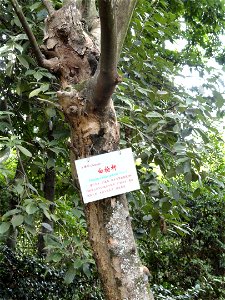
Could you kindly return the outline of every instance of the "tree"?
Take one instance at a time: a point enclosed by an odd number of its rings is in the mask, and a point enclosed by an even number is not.
[[[60,89],[57,94],[61,110],[70,126],[71,132],[70,153],[73,178],[77,181],[76,171],[74,165],[74,160],[112,151],[118,149],[119,141],[119,128],[111,98],[116,86],[121,80],[117,70],[117,65],[131,16],[137,0],[126,1],[98,0],[99,18],[94,0],[78,1],[67,1],[56,11],[53,2],[46,0],[42,1],[48,11],[48,15],[45,25],[44,44],[40,47],[19,5],[16,0],[10,1],[28,37],[39,66],[47,69],[59,79]],[[106,299],[154,299],[145,280],[146,268],[141,267],[132,231],[127,201],[125,195],[118,196],[87,204],[85,210],[90,240],[99,273],[101,277]]]
[[[138,171],[142,190],[128,195],[131,209],[132,223],[142,257],[147,265],[152,270],[153,282],[167,287],[167,278],[175,283],[175,289],[182,285],[182,295],[188,287],[180,278],[187,278],[180,269],[177,255],[169,242],[171,234],[178,235],[190,234],[188,223],[188,191],[196,197],[207,173],[200,167],[206,162],[203,153],[211,139],[205,129],[219,134],[212,122],[212,109],[217,112],[217,116],[223,115],[223,96],[218,89],[218,76],[210,69],[210,78],[205,70],[205,60],[213,55],[222,59],[219,36],[223,33],[223,1],[212,0],[194,1],[166,0],[154,1],[140,0],[135,11],[125,45],[120,65],[125,76],[113,97],[117,110],[117,116],[121,126],[121,145],[131,146],[139,159]],[[46,260],[53,265],[57,264],[67,283],[72,282],[68,290],[75,287],[74,284],[81,273],[93,280],[90,285],[92,290],[96,287],[96,278],[92,260],[87,240],[86,224],[83,218],[83,210],[78,199],[77,187],[74,190],[68,167],[68,126],[62,117],[62,111],[56,101],[55,91],[60,89],[58,81],[54,75],[35,63],[24,31],[8,0],[2,0],[0,4],[1,9],[0,20],[0,79],[1,83],[0,96],[0,208],[1,212],[0,241],[14,249],[13,258],[21,251],[25,254],[22,260],[28,255],[36,255],[37,238],[39,234],[39,255],[47,254]],[[211,91],[211,96],[206,96],[196,89],[187,94],[182,87],[177,86],[169,79],[178,74],[180,66],[185,64],[197,69],[209,78],[203,87]],[[43,38],[43,22],[48,12],[40,2],[32,0],[27,1],[19,0],[31,28],[40,45]],[[186,38],[187,46],[182,50],[168,49],[167,43]],[[174,273],[174,262],[165,263],[166,257],[173,251],[178,271]],[[5,278],[20,266],[9,264]],[[62,0],[54,0],[55,9],[62,8]],[[16,285],[21,289],[20,280],[14,279],[8,286]],[[54,200],[54,182],[48,180],[53,178],[51,171],[56,173],[55,195]],[[154,285],[154,292],[161,297],[161,288]],[[160,252],[158,236],[162,240],[164,253]],[[80,288],[77,299],[86,299]],[[24,282],[29,274],[23,268]],[[177,297],[171,294],[171,299],[181,299],[180,292]],[[13,290],[13,297],[19,299],[20,295]],[[36,299],[31,289],[28,297]],[[177,244],[181,241],[180,236],[176,236]],[[159,260],[163,261],[163,268],[159,266]],[[187,270],[192,270],[188,260]],[[6,293],[11,294],[3,284]],[[36,295],[41,296],[41,292],[37,290]],[[149,236],[153,237],[154,241],[150,242]],[[86,291],[91,299],[96,299]],[[47,55],[45,47],[41,50]],[[5,257],[6,267],[8,254]],[[171,269],[169,277],[167,269]]]

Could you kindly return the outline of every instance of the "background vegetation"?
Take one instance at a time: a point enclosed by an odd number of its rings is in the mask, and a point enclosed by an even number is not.
[[[114,98],[122,131],[121,148],[133,147],[141,186],[141,190],[128,195],[133,221],[133,226],[143,264],[149,268],[155,299],[214,299],[225,300],[225,234],[223,228],[225,214],[224,183],[224,143],[223,139],[224,95],[223,77],[224,47],[222,41],[225,25],[224,15],[225,3],[221,0],[184,1],[178,0],[139,0],[126,41],[120,65],[123,82],[118,88]],[[83,209],[71,177],[67,142],[69,130],[57,105],[56,98],[57,83],[53,75],[36,65],[26,36],[8,1],[4,0],[0,3],[0,163],[0,299],[103,299],[88,241]],[[40,1],[21,1],[24,12],[33,31],[41,43],[46,12]],[[197,81],[193,80],[190,90],[186,86],[186,74],[198,75]],[[58,9],[63,1],[53,1]]]

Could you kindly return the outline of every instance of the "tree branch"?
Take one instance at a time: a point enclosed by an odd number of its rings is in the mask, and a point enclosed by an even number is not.
[[[101,22],[101,52],[100,69],[100,73],[103,72],[110,76],[115,75],[116,71],[117,63],[116,57],[117,49],[117,35],[116,12],[115,0],[104,1],[106,0],[99,0],[99,14]]]
[[[27,21],[17,0],[10,0],[11,3],[22,25],[24,30],[28,37],[32,47],[38,63],[41,67],[42,65],[43,67],[44,57],[39,47],[35,37]]]
[[[122,50],[123,45],[131,19],[134,10],[137,3],[137,0],[117,0],[117,26],[118,30],[117,35],[118,40],[117,51],[117,59],[119,60],[120,55]]]
[[[47,0],[42,0],[42,1],[48,12],[50,16],[54,13],[55,10],[51,1]]]
[[[99,12],[101,24],[101,53],[99,70],[96,73],[97,78],[96,85],[94,92],[94,97],[93,101],[97,109],[102,109],[108,104],[111,97],[114,91],[115,87],[121,80],[117,72],[117,66],[120,55],[122,48],[127,32],[128,28],[137,0],[99,0]]]
[[[97,73],[97,81],[94,93],[94,103],[97,108],[104,107],[108,104],[109,101],[117,83],[119,82],[117,70],[117,33],[116,10],[116,2],[113,0],[99,0],[99,13],[101,24],[101,51],[100,64],[99,69]]]

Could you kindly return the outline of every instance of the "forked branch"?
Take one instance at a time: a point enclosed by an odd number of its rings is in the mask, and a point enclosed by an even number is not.
[[[120,55],[124,41],[131,18],[134,9],[137,2],[137,0],[99,0],[99,12],[101,24],[101,52],[100,63],[97,80],[96,86],[94,92],[94,103],[97,109],[102,110],[108,104],[116,86],[121,80],[117,72],[117,66]]]

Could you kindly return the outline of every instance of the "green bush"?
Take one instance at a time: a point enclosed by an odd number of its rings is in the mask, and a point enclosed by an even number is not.
[[[15,254],[6,247],[0,247],[0,299],[21,300],[52,300],[56,299],[75,300],[103,300],[99,286],[99,281],[94,276],[89,279],[77,276],[69,286],[65,284],[64,279],[65,269],[59,269],[47,263],[42,259],[32,256],[28,256],[25,254],[19,253]]]
[[[213,195],[208,193],[208,190],[202,188],[199,196],[195,198],[191,197],[186,200],[186,206],[189,212],[189,225],[192,231],[188,234],[180,236],[170,231],[169,225],[167,234],[159,234],[153,238],[150,234],[151,219],[147,224],[140,220],[140,227],[142,226],[144,232],[149,233],[139,237],[139,248],[144,264],[150,269],[153,279],[155,299],[174,299],[221,300],[225,300],[225,234],[224,230],[225,208],[225,203],[223,194],[219,190]]]

